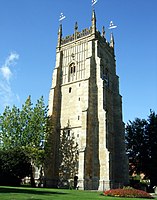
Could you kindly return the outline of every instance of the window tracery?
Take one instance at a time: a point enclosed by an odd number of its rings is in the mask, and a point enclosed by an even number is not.
[[[76,80],[76,65],[73,61],[69,66],[69,76],[68,81],[70,82]]]

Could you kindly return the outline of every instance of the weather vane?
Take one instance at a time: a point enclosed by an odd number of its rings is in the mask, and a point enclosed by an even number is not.
[[[112,21],[110,21],[110,24],[108,29],[114,29],[118,27],[112,23],[114,22]]]
[[[92,0],[92,7],[99,1],[97,0]]]
[[[61,24],[63,19],[64,20],[66,18],[64,14],[62,13],[61,12],[59,19],[59,20]]]

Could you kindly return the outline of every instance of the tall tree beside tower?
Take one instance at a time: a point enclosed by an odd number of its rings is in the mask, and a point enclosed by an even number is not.
[[[134,173],[135,174],[139,175],[140,173],[144,173],[146,179],[150,179],[151,188],[152,187],[157,184],[157,174],[156,176],[157,163],[157,116],[154,111],[151,111],[149,116],[147,120],[143,119],[136,118],[133,122],[129,121],[126,126],[126,143],[127,151],[130,163],[130,167],[129,171],[131,177]]]

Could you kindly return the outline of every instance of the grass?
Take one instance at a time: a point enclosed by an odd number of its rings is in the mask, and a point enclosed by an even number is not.
[[[0,190],[0,200],[114,200],[143,200],[140,198],[127,198],[111,197],[107,197],[102,195],[102,192],[85,191],[75,190],[70,190],[56,189],[36,188],[15,187],[2,187],[1,185]]]

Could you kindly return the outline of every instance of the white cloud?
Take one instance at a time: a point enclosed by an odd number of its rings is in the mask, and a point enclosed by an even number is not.
[[[16,60],[20,59],[19,58],[19,55],[16,53],[11,52],[9,56],[7,58],[5,62],[5,66],[9,66],[15,64],[16,64]]]
[[[6,59],[4,63],[0,68],[0,105],[2,105],[4,109],[7,105],[8,105],[12,104],[16,98],[17,101],[19,101],[19,96],[12,91],[11,82],[11,77],[15,76],[14,75],[14,73],[12,69],[16,64],[16,62],[19,58],[19,54],[11,52],[9,56]]]
[[[5,79],[8,83],[10,79],[13,73],[12,74],[11,67],[16,65],[16,60],[20,59],[19,58],[19,54],[11,52],[10,54],[6,59],[4,65],[0,68],[0,72],[1,72],[4,79]]]
[[[7,66],[2,66],[0,69],[4,79],[5,79],[8,83],[12,75],[12,73],[9,67]]]

